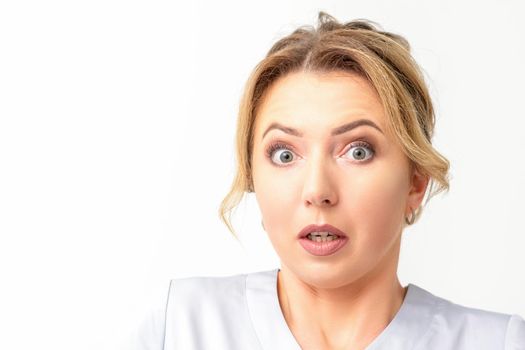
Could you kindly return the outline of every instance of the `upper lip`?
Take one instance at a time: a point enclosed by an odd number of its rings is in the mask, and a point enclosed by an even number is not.
[[[335,227],[329,224],[325,224],[319,225],[315,224],[311,224],[303,228],[299,233],[297,237],[300,239],[305,237],[309,234],[313,232],[328,232],[335,235],[342,237],[346,237],[347,235],[343,232]]]

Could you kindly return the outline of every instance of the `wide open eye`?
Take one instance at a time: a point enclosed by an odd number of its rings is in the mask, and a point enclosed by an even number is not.
[[[283,143],[274,143],[269,146],[266,152],[268,157],[270,158],[272,162],[278,165],[281,165],[292,162],[294,158],[294,154],[289,146]]]
[[[359,162],[365,161],[373,157],[374,153],[374,151],[372,147],[367,142],[361,141],[359,141],[352,144],[352,145],[345,154],[347,154],[353,159]]]

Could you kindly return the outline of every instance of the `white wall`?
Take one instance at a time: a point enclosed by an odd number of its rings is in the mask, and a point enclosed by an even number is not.
[[[437,109],[435,146],[451,160],[451,192],[432,199],[419,223],[405,231],[399,272],[402,284],[413,283],[460,304],[525,316],[525,231],[523,227],[525,183],[523,88],[525,49],[522,1],[288,1],[269,0],[262,2],[193,1],[181,4],[174,1],[20,1],[5,1],[0,4],[0,311],[0,349],[113,349],[159,285],[171,278],[199,275],[219,276],[274,268],[280,263],[263,231],[254,197],[248,197],[239,210],[236,223],[245,247],[234,241],[217,216],[217,208],[233,176],[233,142],[236,113],[241,90],[249,72],[275,40],[302,24],[314,24],[318,10],[324,10],[341,20],[368,18],[380,23],[385,29],[403,34],[412,44],[414,55],[426,72]]]

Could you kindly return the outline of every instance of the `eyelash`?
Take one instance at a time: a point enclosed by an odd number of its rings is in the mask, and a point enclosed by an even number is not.
[[[273,155],[273,153],[277,150],[283,149],[291,151],[293,151],[293,149],[291,147],[284,143],[280,142],[274,142],[276,143],[272,143],[267,147],[266,152],[266,156],[271,159]]]
[[[270,160],[273,164],[272,157],[274,152],[282,149],[294,152],[294,148],[282,142],[278,141],[273,143],[272,143],[267,147],[266,151],[266,155]],[[371,160],[375,155],[375,151],[371,144],[367,143],[369,142],[359,140],[354,142],[350,144],[352,146],[348,150],[354,147],[363,147],[368,149],[371,153],[370,158],[364,161],[356,161],[359,162],[367,162]],[[278,166],[287,166],[285,165],[281,165],[274,163]],[[349,152],[347,151],[345,154]]]

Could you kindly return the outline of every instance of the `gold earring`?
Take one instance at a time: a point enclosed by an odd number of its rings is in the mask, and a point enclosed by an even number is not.
[[[408,225],[412,225],[414,223],[416,215],[415,216],[415,212],[412,208],[411,211],[411,216],[409,220],[408,217],[405,216],[405,221]]]

